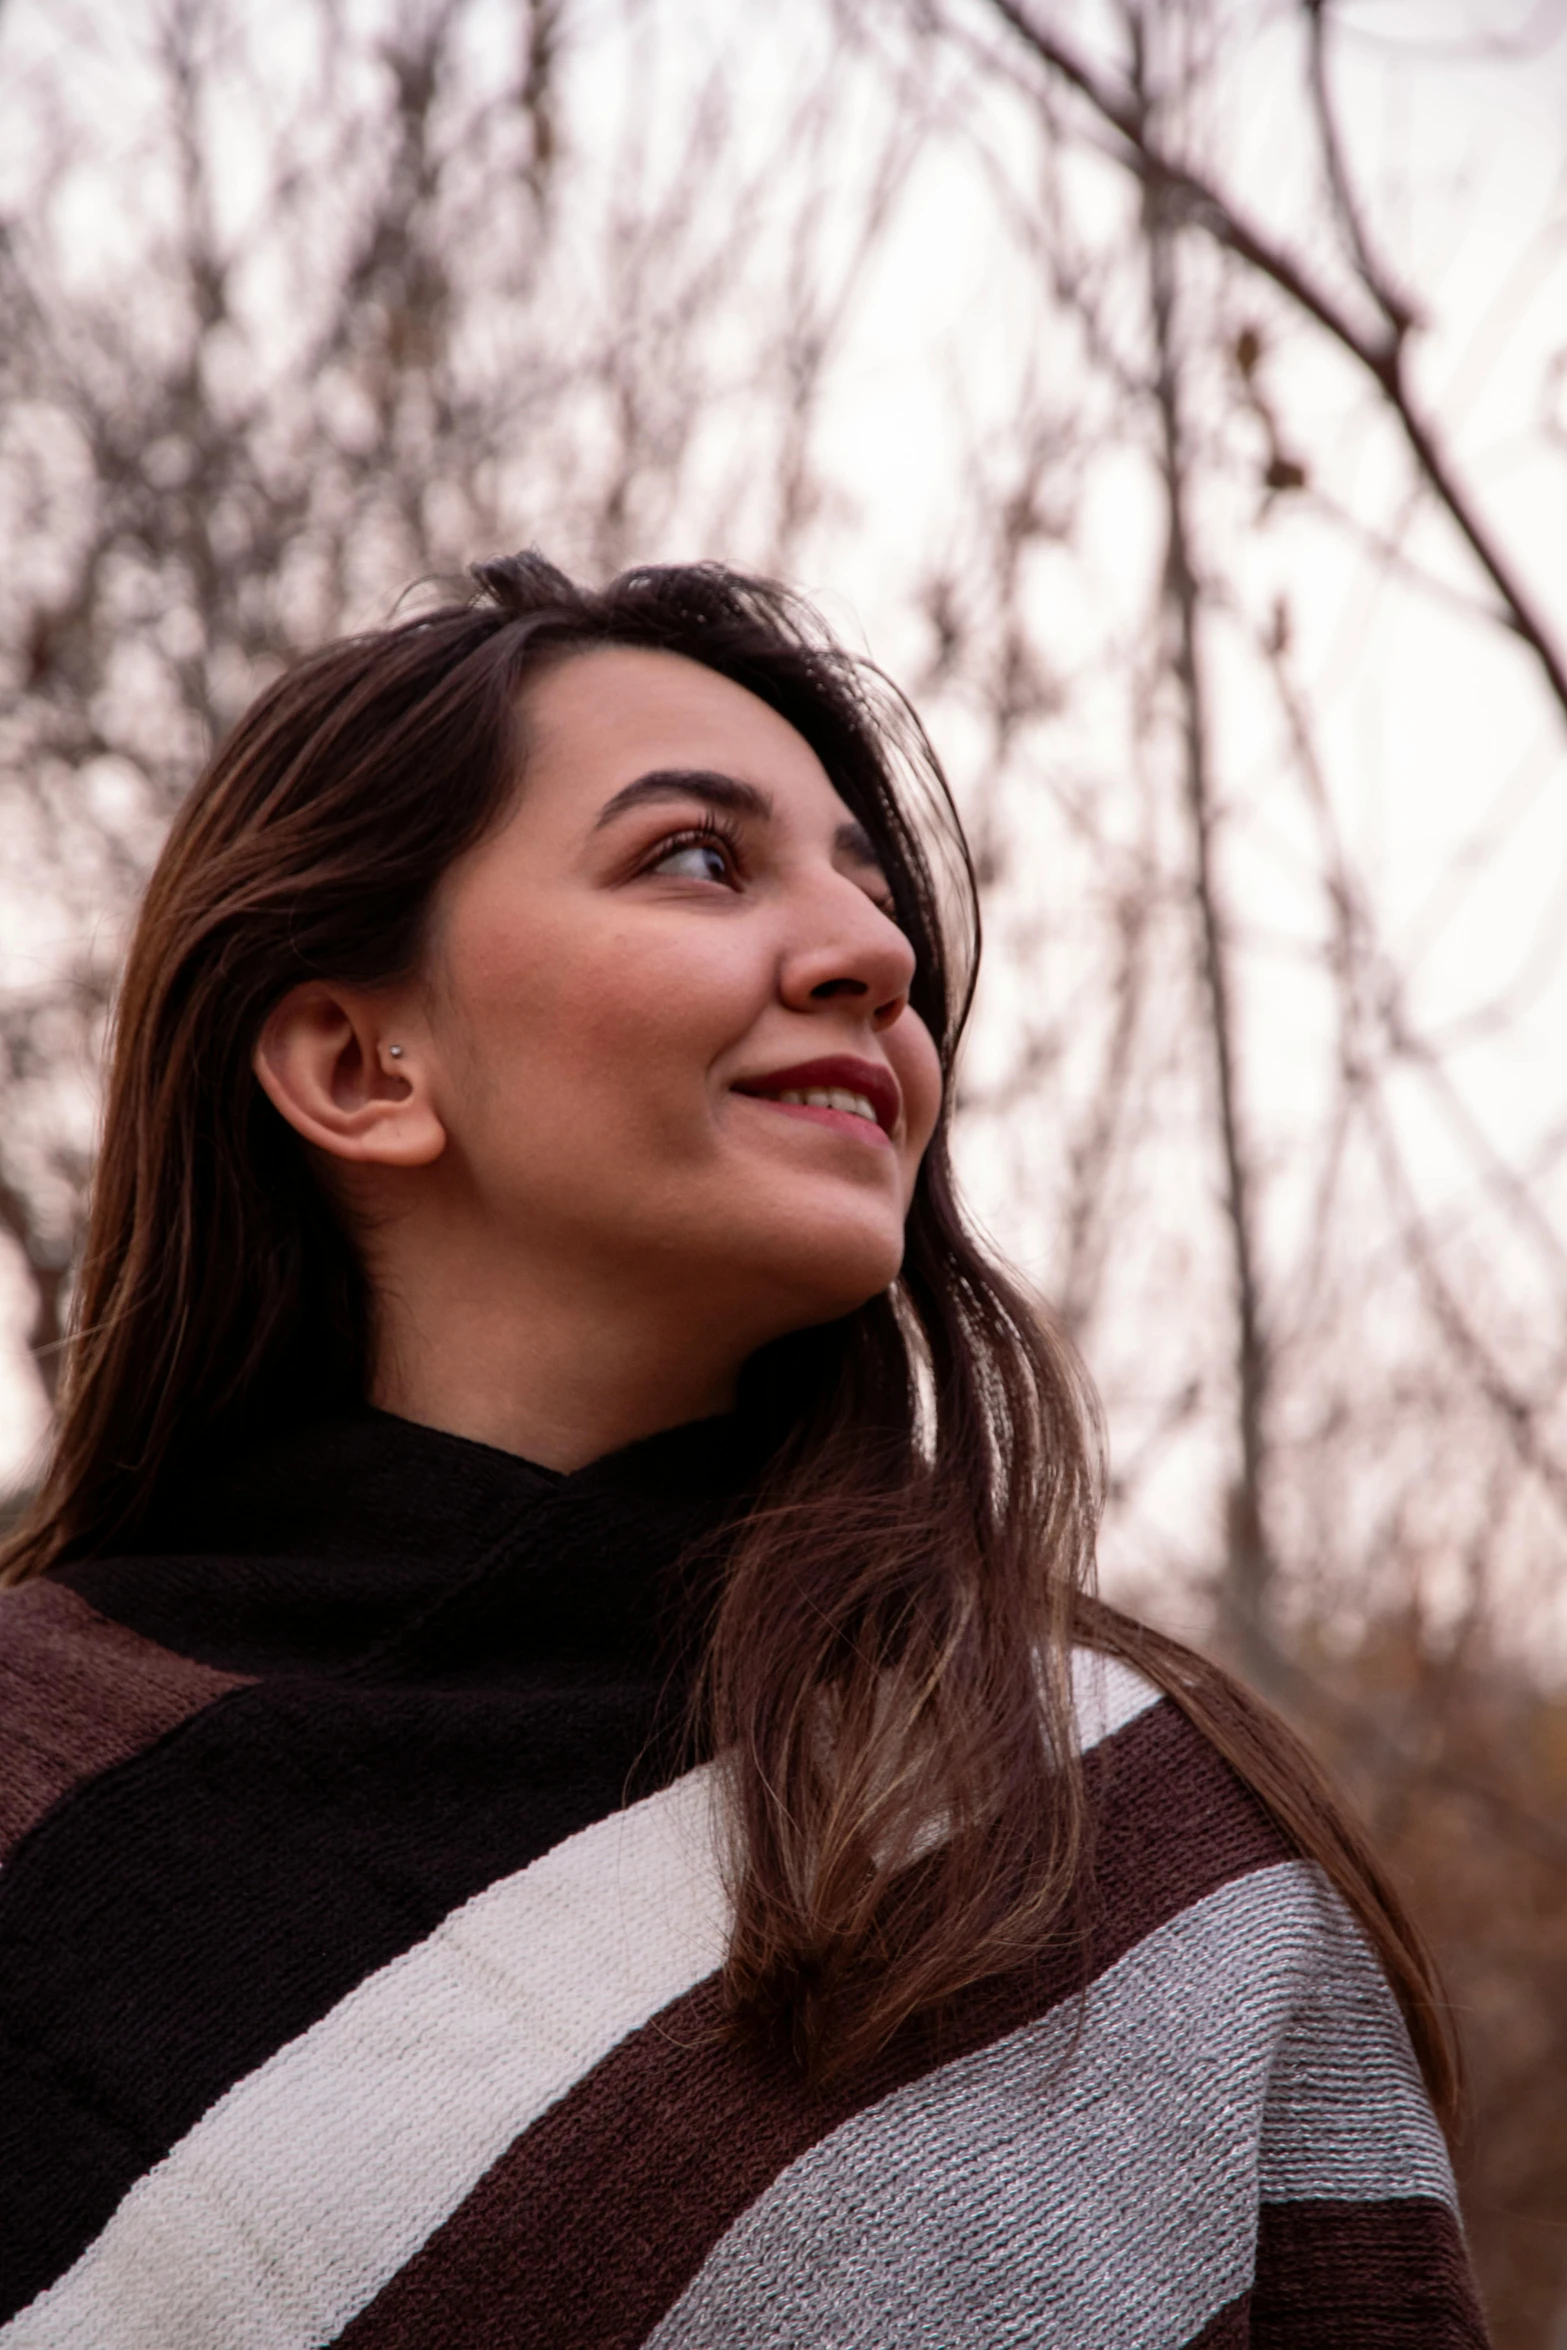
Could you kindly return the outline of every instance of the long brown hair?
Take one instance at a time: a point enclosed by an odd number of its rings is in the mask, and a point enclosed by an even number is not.
[[[125,1543],[182,1471],[284,1423],[351,1406],[367,1386],[370,1305],[358,1260],[292,1133],[254,1082],[250,1056],[266,1015],[304,977],[374,987],[417,969],[435,884],[510,805],[526,763],[520,695],[542,663],[602,642],[671,649],[727,675],[773,706],[810,744],[875,845],[918,962],[912,997],[952,1072],[979,945],[975,885],[939,764],[915,716],[876,671],[837,648],[809,609],[776,585],[707,565],[634,570],[590,591],[531,554],[477,567],[471,593],[307,659],[263,694],[210,763],[176,822],[146,896],[117,1007],[102,1150],[56,1446],[34,1506],[0,1557],[7,1581]],[[900,1280],[853,1315],[766,1348],[746,1373],[790,1430],[728,1567],[703,1679],[709,1734],[726,1763],[736,1854],[728,1983],[738,2014],[786,2036],[809,2071],[867,2054],[904,2020],[1037,1950],[1083,1885],[1085,1804],[1066,1669],[1074,1639],[1127,1659],[1166,1691],[1217,1746],[1362,1920],[1400,2000],[1437,2109],[1450,2124],[1458,2098],[1455,2056],[1429,1958],[1367,1847],[1299,1741],[1225,1673],[1092,1599],[1093,1546],[1102,1479],[1095,1402],[1071,1348],[967,1231],[953,1189],[945,1117],[918,1174]]]

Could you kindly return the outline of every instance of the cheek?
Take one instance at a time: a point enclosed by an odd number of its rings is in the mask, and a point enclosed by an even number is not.
[[[906,1180],[910,1187],[940,1115],[943,1087],[939,1055],[927,1028],[910,1013],[888,1035],[889,1058],[897,1075],[904,1098],[907,1137],[904,1148]]]
[[[665,940],[641,927],[546,919],[471,929],[452,987],[478,1092],[501,1107],[525,1094],[537,1123],[565,1121],[566,1132],[580,1131],[568,1117],[574,1103],[590,1113],[599,1137],[654,1119],[676,1128],[706,1101],[707,1068],[749,1018],[747,974],[717,938],[697,953],[689,936]]]

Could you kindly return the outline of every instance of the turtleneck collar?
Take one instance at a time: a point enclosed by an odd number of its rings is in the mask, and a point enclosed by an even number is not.
[[[675,1428],[563,1475],[496,1449],[369,1409],[277,1435],[188,1482],[143,1528],[132,1554],[71,1564],[58,1576],[102,1612],[168,1647],[235,1672],[472,1683],[548,1671],[663,1669],[694,1651],[725,1530],[744,1512],[765,1460],[757,1429],[736,1415]]]

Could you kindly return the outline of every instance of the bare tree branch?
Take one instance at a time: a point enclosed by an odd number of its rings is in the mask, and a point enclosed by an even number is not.
[[[1101,127],[1112,135],[1112,150],[1146,189],[1161,197],[1161,216],[1173,227],[1195,227],[1276,287],[1294,307],[1313,320],[1378,386],[1422,478],[1477,560],[1500,600],[1496,619],[1530,649],[1563,718],[1567,722],[1567,663],[1538,605],[1443,448],[1411,386],[1406,354],[1411,319],[1383,281],[1377,298],[1381,321],[1373,330],[1361,325],[1300,257],[1291,253],[1220,191],[1209,177],[1168,153],[1131,88],[1116,90],[1020,0],[986,0],[988,5],[1038,62],[1085,100]],[[1336,131],[1328,146],[1338,155]],[[1356,244],[1357,276],[1362,249]]]

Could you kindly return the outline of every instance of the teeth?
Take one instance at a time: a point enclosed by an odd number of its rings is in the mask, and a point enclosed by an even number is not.
[[[782,1090],[775,1098],[783,1103],[832,1109],[858,1116],[872,1123],[877,1123],[874,1107],[866,1097],[846,1090],[836,1089]]]

